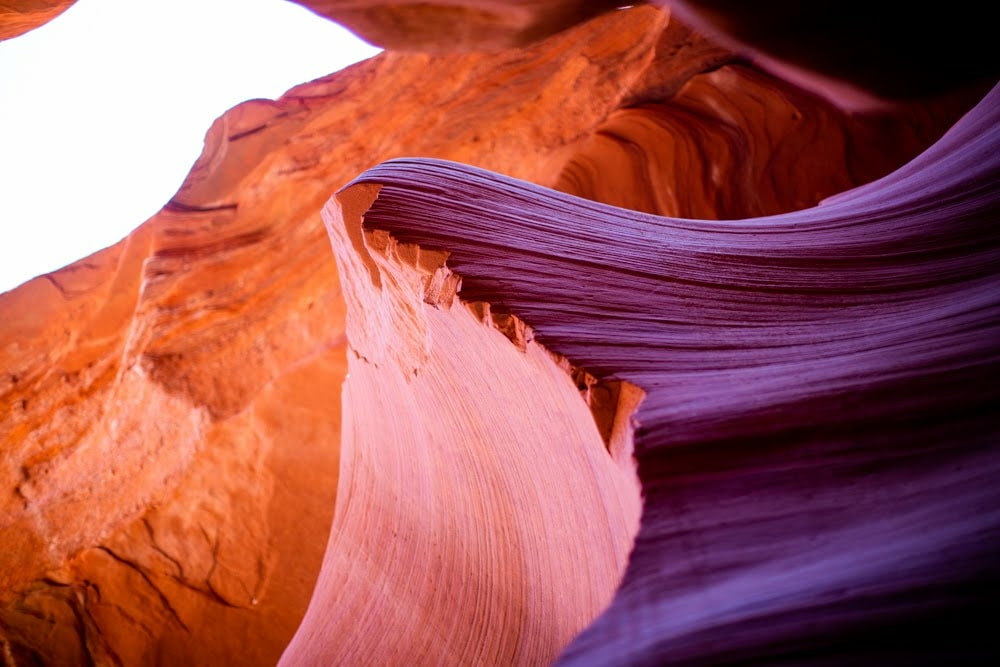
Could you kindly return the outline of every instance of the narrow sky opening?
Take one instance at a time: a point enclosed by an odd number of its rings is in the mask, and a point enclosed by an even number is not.
[[[293,86],[322,76],[379,53],[347,30],[295,4],[279,0],[79,0],[62,15],[32,32],[0,43],[0,293],[43,273],[55,270],[118,241],[161,208],[177,190],[202,148],[204,135],[214,119],[239,102],[254,98],[276,98]]]

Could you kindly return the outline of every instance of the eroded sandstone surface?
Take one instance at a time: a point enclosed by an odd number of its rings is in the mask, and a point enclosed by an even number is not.
[[[1000,235],[995,224],[1000,207],[1000,86],[928,151],[883,179],[789,214],[725,221],[657,217],[583,200],[463,165],[424,159],[391,160],[359,176],[352,188],[380,188],[363,216],[366,229],[398,243],[448,249],[447,266],[463,279],[460,296],[520,315],[540,343],[597,374],[631,383],[647,393],[634,414],[636,459],[644,497],[641,525],[624,579],[611,606],[562,655],[561,664],[646,664],[832,660],[847,663],[987,662],[998,654],[991,628],[1000,574],[1000,505],[996,375],[1000,368]],[[345,273],[345,285],[366,282]]]
[[[653,7],[613,11],[529,47],[497,51],[498,46],[535,39],[589,15],[578,3],[550,3],[541,32],[522,23],[489,53],[391,53],[294,89],[277,101],[252,100],[226,113],[207,133],[205,151],[182,188],[164,209],[118,245],[0,296],[0,545],[0,636],[7,660],[19,664],[274,664],[311,604],[320,618],[333,591],[354,614],[354,631],[375,627],[400,633],[387,657],[419,645],[424,656],[537,660],[551,658],[609,602],[631,543],[638,495],[625,454],[604,448],[613,425],[595,424],[566,363],[522,340],[523,351],[496,330],[520,326],[505,313],[409,302],[423,317],[421,374],[388,380],[361,357],[398,344],[396,331],[369,339],[345,323],[345,299],[319,211],[335,192],[369,167],[398,156],[420,156],[458,161],[593,200],[664,215],[722,219],[772,215],[807,207],[900,166],[939,136],[969,104],[968,98],[953,98],[857,117],[742,63]],[[290,650],[329,661],[333,629],[314,619]],[[442,566],[473,585],[450,607],[420,574]],[[352,373],[350,418],[342,421],[340,392],[350,362]],[[358,550],[336,548],[369,535],[374,558],[357,560]],[[435,449],[440,441],[471,444],[456,460]],[[382,603],[410,584],[404,596],[394,618]],[[535,462],[556,442],[570,443],[545,465]],[[403,560],[408,568],[376,578],[377,569]],[[421,445],[424,458],[407,458],[407,437]],[[361,643],[349,655],[375,655],[378,648]],[[576,465],[591,471],[546,482]],[[388,273],[410,277],[413,261]],[[597,538],[587,516],[609,529]],[[555,223],[567,234],[575,233],[572,219]],[[406,522],[401,511],[417,511],[421,521]],[[502,382],[489,382],[503,367],[511,370]],[[327,554],[318,597],[312,594]],[[420,423],[423,435],[400,430]]]
[[[377,195],[377,189],[354,190],[330,203],[325,214],[340,272],[348,286],[349,373],[345,383],[340,500],[322,572],[306,617],[281,664],[392,664],[413,660],[427,664],[546,664],[608,604],[623,573],[639,518],[639,495],[627,422],[619,425],[620,438],[609,451],[567,367],[551,357],[521,325],[507,330],[486,304],[463,304],[457,299],[458,279],[446,269],[444,254],[395,243],[385,233],[362,234],[360,215]],[[626,421],[635,403],[620,412]]]

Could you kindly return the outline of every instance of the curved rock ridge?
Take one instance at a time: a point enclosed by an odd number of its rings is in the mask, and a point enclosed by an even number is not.
[[[958,97],[912,108],[906,113],[847,115],[837,108],[753,68],[732,63],[688,79],[665,99],[638,99],[612,112],[589,136],[576,144],[554,187],[559,190],[605,203],[655,214],[688,218],[731,219],[768,215],[811,207],[828,196],[874,180],[897,167],[900,147],[914,156],[930,143],[927,130]],[[979,98],[974,96],[963,108],[970,108]]]
[[[593,203],[460,164],[420,159],[392,160],[361,175],[341,198],[377,186],[379,192],[363,215],[370,239],[387,232],[400,242],[447,254],[447,266],[462,277],[460,299],[489,302],[522,316],[542,343],[600,376],[628,380],[648,392],[636,413],[635,446],[644,498],[641,526],[624,580],[609,609],[562,653],[562,664],[649,664],[745,660],[885,662],[988,661],[999,656],[987,619],[995,617],[1000,569],[1000,458],[997,451],[1000,359],[1000,86],[926,153],[879,181],[786,215],[726,222],[656,217]],[[302,625],[313,651],[337,644],[337,633],[313,628]],[[377,370],[366,375],[370,395],[385,397],[392,371]],[[330,591],[319,587],[310,614],[337,610]],[[372,277],[363,271],[343,274],[352,291],[369,285]],[[484,412],[478,419],[491,424],[498,415]]]

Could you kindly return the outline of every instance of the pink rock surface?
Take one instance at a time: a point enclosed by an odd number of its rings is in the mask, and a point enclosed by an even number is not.
[[[456,284],[443,265],[444,255],[388,243],[378,234],[362,236],[360,215],[377,193],[369,189],[332,202],[325,213],[349,304],[349,370],[345,383],[340,498],[324,566],[308,613],[281,664],[394,664],[411,660],[428,664],[541,664],[553,661],[561,649],[607,606],[623,572],[639,517],[639,492],[629,445],[622,443],[611,456],[570,374],[528,337],[519,339],[520,348],[494,327],[488,311],[468,308],[454,299]]]

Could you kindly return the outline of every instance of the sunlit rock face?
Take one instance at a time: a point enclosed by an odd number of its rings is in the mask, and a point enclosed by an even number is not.
[[[57,664],[219,663],[241,655],[253,663],[274,662],[293,630],[310,595],[332,511],[336,488],[339,422],[338,388],[344,371],[342,310],[327,249],[306,241],[308,226],[293,224],[309,214],[277,198],[247,214],[231,206],[198,212],[174,203],[122,243],[0,297],[4,451],[0,570],[3,598],[0,626],[18,661]],[[293,261],[260,261],[285,247],[298,247]],[[218,127],[239,130],[239,112]]]
[[[824,198],[877,178],[904,163],[940,136],[971,103],[957,97],[858,118],[746,65],[650,6],[608,13],[529,47],[484,53],[416,54],[392,53],[294,89],[278,101],[250,101],[230,111],[209,129],[204,153],[174,200],[122,243],[0,296],[0,644],[14,664],[265,664],[314,662],[529,662],[552,660],[583,630],[570,655],[614,660],[615,605],[638,610],[629,595],[645,595],[635,572],[656,571],[651,602],[672,600],[669,587],[701,585],[673,567],[701,567],[668,549],[708,549],[699,521],[678,536],[651,519],[664,513],[686,522],[696,509],[741,503],[726,485],[659,505],[658,466],[692,467],[691,480],[702,479],[695,450],[663,463],[640,448],[638,480],[631,453],[631,414],[645,392],[665,396],[657,382],[618,383],[616,361],[579,354],[528,306],[551,307],[550,294],[518,298],[548,268],[507,274],[511,237],[481,232],[503,218],[455,217],[464,179],[484,183],[482,204],[521,196],[522,211],[566,196],[521,185],[498,193],[495,178],[465,171],[433,192],[443,229],[465,225],[422,250],[391,240],[417,196],[332,195],[360,173],[391,158],[418,156],[451,160],[608,204],[671,216],[736,219],[811,208]],[[601,238],[614,287],[676,300],[685,293],[622,271],[659,247],[654,225],[640,243],[614,232],[621,220],[602,208],[600,230],[576,214],[542,216],[553,239]],[[583,271],[577,284],[560,289],[572,303],[559,311],[567,326],[597,319],[614,328],[618,311],[600,312],[602,289]],[[540,33],[518,27],[489,49],[540,37],[588,15],[580,3],[531,4],[554,17]],[[682,253],[676,261],[702,267],[722,289],[754,267]],[[663,658],[656,621],[639,621],[634,660]],[[729,358],[713,348],[679,361],[676,396],[686,396],[685,375]],[[799,317],[766,301],[732,312],[763,323]],[[475,26],[460,42],[438,30],[439,46],[469,48],[483,29]],[[365,211],[381,202],[398,204],[377,230]],[[629,561],[643,492],[647,500],[637,555]],[[585,341],[629,351],[603,328]],[[728,381],[718,366],[720,402],[730,388],[757,386]],[[701,298],[674,304],[678,325]],[[436,168],[417,162],[416,182]],[[708,568],[704,590],[719,592]],[[640,410],[640,439],[650,421]]]

